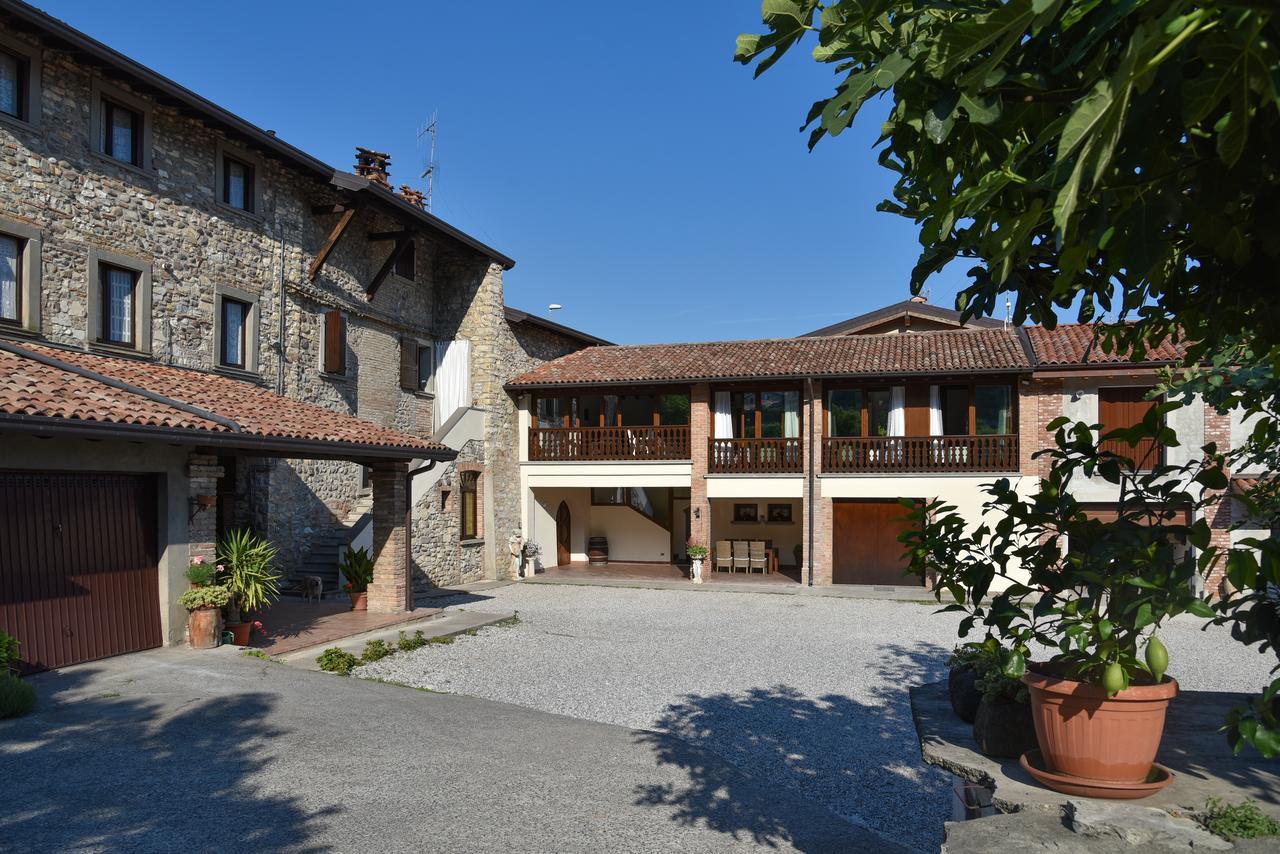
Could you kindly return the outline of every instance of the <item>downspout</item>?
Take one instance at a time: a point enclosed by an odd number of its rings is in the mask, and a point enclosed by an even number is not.
[[[814,573],[813,554],[815,539],[815,531],[814,516],[815,500],[814,496],[815,478],[814,470],[815,456],[813,436],[814,419],[815,415],[813,381],[810,376],[806,381],[809,402],[810,416],[808,420],[808,454],[809,458],[807,503],[808,507],[807,517],[808,521],[808,548],[806,552],[808,565],[808,586],[814,586]]]
[[[413,480],[415,476],[431,470],[435,467],[437,460],[431,459],[424,465],[407,471],[405,478],[406,505],[404,526],[406,539],[405,552],[406,606],[412,611],[414,601],[412,568],[413,516]]]
[[[284,383],[285,371],[284,364],[286,349],[284,342],[286,333],[285,322],[286,303],[285,282],[285,250],[284,231],[277,218],[277,227],[280,237],[279,290],[277,351],[277,373],[276,390],[279,395],[284,396]]]

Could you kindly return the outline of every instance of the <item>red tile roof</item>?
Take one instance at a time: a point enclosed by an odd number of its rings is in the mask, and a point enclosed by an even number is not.
[[[864,376],[1030,370],[1033,365],[1016,329],[981,329],[916,333],[650,345],[596,346],[579,351],[539,366],[509,382],[510,387],[539,387],[570,384],[611,384],[749,378]]]
[[[6,342],[6,346],[56,360],[104,377],[108,382],[0,348],[0,417],[19,416],[196,431],[228,435],[238,433],[226,420],[238,425],[240,435],[254,438],[360,447],[363,451],[386,448],[392,457],[437,456],[442,452],[453,454],[442,445],[315,405],[282,396],[251,383],[212,373],[156,364],[149,361],[57,348],[26,342]],[[111,379],[151,392],[151,396],[110,385]],[[157,395],[179,405],[154,399]]]
[[[1100,339],[1094,341],[1100,327],[1096,324],[1063,324],[1051,330],[1038,326],[1026,327],[1038,364],[1046,366],[1069,366],[1073,365],[1126,363],[1131,361],[1127,353],[1117,352],[1107,353],[1103,351]],[[1166,341],[1146,353],[1143,363],[1177,362],[1186,354],[1184,344]]]

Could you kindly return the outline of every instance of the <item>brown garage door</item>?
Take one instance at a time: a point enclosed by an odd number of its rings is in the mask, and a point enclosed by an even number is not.
[[[923,583],[914,576],[904,574],[908,562],[902,557],[906,547],[895,538],[910,526],[905,517],[909,511],[895,501],[835,501],[833,507],[833,582],[839,584],[896,585],[917,585]]]
[[[150,476],[107,474],[0,472],[0,628],[19,639],[21,664],[24,670],[42,670],[161,645],[156,548],[156,497],[154,481]]]

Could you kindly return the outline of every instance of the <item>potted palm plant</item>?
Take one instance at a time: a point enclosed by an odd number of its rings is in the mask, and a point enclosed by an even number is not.
[[[237,646],[248,646],[253,623],[245,619],[247,614],[260,612],[278,598],[280,573],[274,563],[278,550],[268,541],[247,529],[236,529],[228,533],[218,547],[218,555],[222,585],[227,589],[229,596],[227,607],[227,630],[232,631]]]
[[[1211,620],[1215,613],[1193,583],[1201,567],[1188,545],[1204,550],[1209,546],[1209,527],[1199,509],[1208,498],[1191,498],[1192,485],[1218,491],[1227,486],[1220,459],[1209,446],[1204,457],[1182,465],[1143,465],[1099,445],[1122,441],[1136,447],[1145,438],[1169,448],[1177,441],[1160,419],[1173,404],[1158,404],[1138,427],[1112,431],[1094,441],[1098,428],[1060,418],[1048,426],[1055,433],[1055,446],[1038,453],[1052,457],[1053,466],[1034,494],[1025,497],[1005,478],[988,486],[983,518],[1000,520],[971,529],[953,507],[936,500],[912,512],[920,527],[903,535],[915,573],[933,575],[935,595],[955,597],[943,610],[963,612],[961,637],[980,625],[1010,649],[1048,648],[1054,651],[1045,661],[1025,663],[1019,655],[1002,671],[1005,677],[1019,679],[1027,687],[1039,750],[1022,754],[1022,765],[1045,785],[1077,794],[1122,798],[1141,797],[1167,785],[1172,776],[1153,762],[1162,737],[1166,707],[1177,694],[1177,683],[1165,674],[1169,656],[1157,633],[1163,621],[1185,612]],[[1119,498],[1115,521],[1094,518],[1073,495],[1076,477],[1111,484]]]
[[[344,556],[340,569],[346,581],[342,588],[349,594],[353,611],[367,611],[367,587],[373,581],[374,563],[366,548],[355,549],[348,547]]]

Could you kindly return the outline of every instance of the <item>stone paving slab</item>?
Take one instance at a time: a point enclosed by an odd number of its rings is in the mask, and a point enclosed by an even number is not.
[[[423,619],[397,624],[390,628],[370,631],[302,649],[297,649],[274,658],[280,662],[310,670],[319,670],[316,658],[324,648],[335,647],[359,655],[368,641],[378,639],[394,644],[402,631],[409,635],[420,629],[427,638],[458,635],[515,617],[515,611],[480,611],[455,609],[444,612],[438,611]]]
[[[1175,772],[1176,780],[1162,791],[1134,803],[1178,813],[1196,813],[1204,809],[1206,800],[1213,795],[1233,804],[1251,798],[1265,812],[1280,819],[1280,759],[1265,760],[1254,753],[1234,757],[1220,729],[1228,709],[1245,699],[1243,695],[1224,692],[1183,691],[1170,707],[1158,761]],[[1056,814],[1074,797],[1043,788],[1020,767],[1017,760],[998,760],[981,755],[972,737],[972,726],[953,715],[945,680],[911,689],[911,703],[924,760],[964,779],[993,788],[993,804],[1003,812],[1037,810]]]

